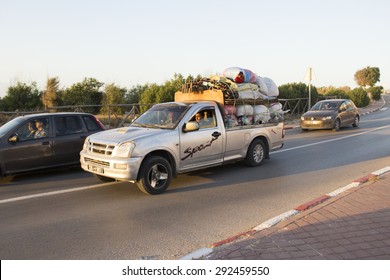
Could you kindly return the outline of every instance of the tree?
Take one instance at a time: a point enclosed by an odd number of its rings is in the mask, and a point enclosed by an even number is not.
[[[74,84],[69,88],[64,91],[62,99],[63,101],[63,105],[101,105],[102,100],[103,96],[103,92],[99,89],[105,84],[100,82],[93,78],[86,78],[80,83]],[[99,108],[97,107],[91,111],[94,113],[99,113]]]
[[[365,87],[369,86],[373,87],[376,83],[380,81],[380,71],[378,67],[371,67],[369,66],[367,67],[357,71],[354,76],[356,83],[360,86]]]
[[[103,97],[103,103],[104,107],[102,108],[101,113],[106,113],[109,105],[114,104],[124,104],[125,102],[125,95],[127,91],[127,89],[125,88],[121,88],[112,83],[113,84],[106,85],[105,90]],[[125,108],[121,107],[118,107],[110,109],[110,112],[117,114],[123,114],[125,110]]]
[[[380,100],[381,96],[381,94],[383,91],[383,86],[376,86],[374,87],[370,87],[366,89],[370,98],[371,99],[376,100]]]
[[[309,90],[308,86],[306,84],[302,83],[291,83],[280,86],[279,87],[279,98],[288,99],[304,98],[308,98]],[[318,96],[318,92],[316,87],[312,86],[311,91],[312,100],[317,100]]]
[[[43,93],[42,96],[42,103],[45,108],[57,106],[57,101],[59,90],[59,84],[60,82],[58,77],[53,77],[55,78],[49,78],[47,79],[46,88]]]
[[[370,101],[370,100],[366,91],[361,87],[357,88],[356,88],[349,92],[348,94],[350,98],[355,104],[356,106],[360,108],[369,105]]]
[[[29,85],[25,83],[19,82],[14,86],[9,87],[7,91],[7,95],[2,99],[2,106],[5,111],[26,110],[36,110],[42,107],[41,99],[40,98],[41,94],[37,88],[35,81]]]
[[[143,104],[150,104],[166,102],[170,102],[174,100],[174,96],[175,92],[179,91],[184,83],[184,79],[182,75],[175,73],[173,79],[167,82],[163,85],[158,85],[154,83],[147,86],[141,95],[139,102]],[[147,108],[142,106],[141,111],[143,111]]]
[[[133,86],[128,92],[125,97],[127,103],[130,104],[135,104],[139,103],[142,95],[148,86],[146,85],[136,85],[138,86]]]

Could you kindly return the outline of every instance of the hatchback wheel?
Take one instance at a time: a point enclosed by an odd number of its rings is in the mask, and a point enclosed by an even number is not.
[[[340,128],[340,119],[336,119],[334,123],[334,128],[332,128],[336,131],[338,131]]]
[[[359,116],[355,116],[354,123],[351,125],[354,127],[358,127],[359,125],[359,120],[360,122]]]

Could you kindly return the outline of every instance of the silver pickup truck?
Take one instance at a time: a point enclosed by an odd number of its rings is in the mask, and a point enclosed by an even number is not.
[[[173,102],[157,104],[143,114],[128,127],[113,129],[93,134],[86,139],[80,155],[81,167],[86,171],[93,173],[102,181],[118,180],[136,183],[140,190],[148,194],[160,194],[166,190],[175,174],[181,173],[223,164],[227,162],[242,160],[249,166],[257,166],[262,164],[265,158],[269,158],[270,151],[282,148],[284,139],[284,127],[282,122],[272,122],[264,124],[235,126],[237,127],[227,128],[225,112],[223,106],[219,103],[211,101],[194,101],[192,102]]]

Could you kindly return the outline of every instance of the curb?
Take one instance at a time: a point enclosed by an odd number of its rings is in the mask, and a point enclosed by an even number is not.
[[[225,245],[244,237],[248,237],[260,231],[271,227],[286,219],[287,219],[316,206],[320,204],[353,188],[360,186],[365,183],[369,181],[376,181],[380,179],[379,175],[380,176],[390,171],[390,166],[388,166],[373,172],[368,175],[361,178],[355,180],[351,183],[332,192],[321,196],[306,203],[300,205],[291,210],[281,214],[264,222],[250,230],[240,233],[236,235],[212,244],[208,247],[201,248],[186,255],[186,256],[179,258],[179,260],[187,260],[200,259],[205,257],[213,252],[215,248],[220,246]]]

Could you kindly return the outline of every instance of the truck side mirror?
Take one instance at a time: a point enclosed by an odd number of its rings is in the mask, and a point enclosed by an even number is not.
[[[197,122],[191,121],[186,123],[185,123],[182,130],[184,131],[182,132],[188,132],[195,131],[199,130],[199,124]]]

